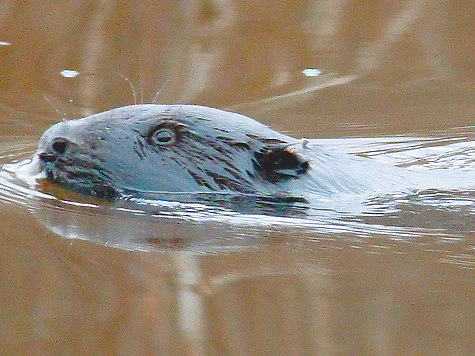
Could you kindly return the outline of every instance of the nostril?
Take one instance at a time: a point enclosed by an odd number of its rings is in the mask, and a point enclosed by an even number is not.
[[[49,154],[45,152],[42,152],[38,154],[39,159],[43,161],[44,162],[51,162],[56,160],[57,159],[56,155],[52,154]]]
[[[52,147],[57,153],[62,154],[65,152],[69,144],[69,142],[67,139],[63,138],[58,138],[54,140],[52,144]]]

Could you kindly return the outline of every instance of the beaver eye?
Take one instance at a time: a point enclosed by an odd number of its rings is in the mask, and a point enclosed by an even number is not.
[[[176,135],[174,131],[172,129],[168,128],[160,128],[155,131],[154,131],[150,137],[150,140],[154,143],[158,145],[170,145],[174,143],[176,139]]]

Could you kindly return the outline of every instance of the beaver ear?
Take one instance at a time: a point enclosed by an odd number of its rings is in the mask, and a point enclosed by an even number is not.
[[[294,148],[290,146],[285,147],[275,147],[269,148],[269,147],[262,149],[258,152],[255,152],[255,156],[254,167],[262,177],[271,182],[277,182],[288,179],[297,178],[308,171],[310,167],[308,160],[305,160],[303,157],[296,153]]]

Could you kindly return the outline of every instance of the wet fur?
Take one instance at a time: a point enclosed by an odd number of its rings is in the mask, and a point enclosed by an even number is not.
[[[133,105],[112,110],[81,119],[58,123],[46,131],[40,140],[37,154],[48,179],[54,183],[86,194],[110,198],[120,196],[124,191],[197,192],[232,192],[246,194],[271,195],[278,191],[285,191],[285,183],[305,175],[311,168],[308,160],[293,149],[298,141],[242,115],[205,107],[189,105]],[[172,145],[158,145],[153,139],[153,133],[159,130],[171,131],[175,137]]]

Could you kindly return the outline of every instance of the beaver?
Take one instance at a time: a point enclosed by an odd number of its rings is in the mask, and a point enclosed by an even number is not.
[[[129,194],[139,194],[147,192],[176,193],[222,193],[267,196],[304,197],[309,194],[331,194],[337,192],[356,192],[371,189],[378,172],[394,181],[400,173],[394,166],[392,170],[369,159],[345,154],[322,148],[306,139],[297,139],[276,131],[248,117],[235,113],[197,105],[166,105],[144,104],[121,107],[83,118],[60,122],[47,129],[42,136],[35,154],[45,178],[58,185],[84,194],[113,199]],[[386,181],[384,177],[378,181]]]

